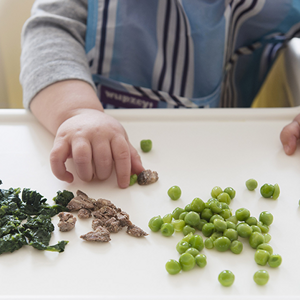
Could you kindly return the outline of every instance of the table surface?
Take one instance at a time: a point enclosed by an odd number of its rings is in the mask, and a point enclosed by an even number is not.
[[[53,204],[52,199],[58,190],[66,189],[75,193],[78,188],[93,198],[107,198],[129,214],[133,223],[150,233],[147,237],[138,239],[128,236],[124,230],[111,236],[111,242],[103,244],[85,242],[78,236],[91,230],[91,220],[78,220],[73,231],[63,233],[58,230],[56,217],[52,218],[55,228],[51,242],[53,244],[60,240],[69,240],[65,252],[61,254],[37,250],[27,246],[13,253],[0,255],[0,276],[1,288],[0,299],[182,299],[188,296],[188,299],[254,299],[300,299],[300,266],[299,257],[300,241],[299,237],[300,219],[299,201],[300,197],[300,150],[290,157],[284,154],[279,138],[280,131],[299,112],[299,108],[270,109],[150,110],[115,110],[106,112],[118,119],[126,129],[133,145],[138,149],[145,167],[158,172],[159,178],[157,183],[147,186],[135,185],[123,190],[118,188],[114,173],[107,181],[84,183],[76,177],[71,185],[55,178],[50,169],[49,155],[53,142],[53,136],[41,126],[30,113],[23,110],[0,110],[0,134],[1,138],[0,157],[2,188],[17,187],[35,189],[47,198],[49,204]],[[168,238],[149,231],[148,222],[152,216],[169,214],[176,207],[183,207],[197,197],[207,201],[210,197],[210,190],[217,185],[223,188],[230,186],[236,190],[236,197],[230,205],[233,212],[240,207],[248,208],[253,216],[258,217],[261,211],[270,211],[274,216],[274,221],[270,228],[271,242],[274,252],[282,255],[283,263],[279,268],[261,267],[254,262],[254,251],[248,244],[246,239],[239,238],[244,244],[244,250],[239,256],[229,252],[221,253],[214,250],[201,250],[207,257],[207,266],[202,269],[196,267],[191,271],[172,276],[165,271],[165,264],[169,258],[179,259],[175,247],[183,235],[179,232]],[[255,178],[260,186],[265,183],[278,183],[282,191],[278,200],[263,199],[258,190],[251,192],[246,189],[245,180]],[[217,279],[219,273],[227,268],[235,274],[235,283],[229,288],[222,287]],[[257,286],[252,279],[255,272],[260,269],[266,269],[271,276],[267,286]],[[182,190],[182,197],[176,201],[169,200],[166,191],[173,185],[179,185]],[[148,153],[142,153],[138,145],[142,139],[152,139],[154,148]],[[68,170],[74,171],[72,161],[67,161]]]

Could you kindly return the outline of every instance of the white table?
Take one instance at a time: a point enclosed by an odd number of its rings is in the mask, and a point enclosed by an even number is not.
[[[50,205],[57,191],[65,189],[75,192],[79,188],[93,198],[107,198],[129,213],[134,223],[149,232],[149,237],[138,239],[128,236],[124,230],[112,236],[111,242],[104,244],[94,244],[83,241],[78,236],[91,230],[91,219],[78,221],[74,230],[67,233],[58,232],[56,216],[53,221],[56,227],[51,241],[52,245],[62,239],[70,241],[62,254],[39,251],[27,246],[11,254],[1,254],[0,259],[0,299],[291,299],[300,299],[300,264],[299,260],[300,242],[300,210],[298,202],[300,198],[300,150],[290,157],[284,154],[279,138],[280,130],[300,112],[299,108],[280,109],[221,109],[199,110],[116,110],[107,112],[121,121],[127,131],[131,141],[140,153],[145,167],[157,171],[160,178],[157,183],[147,186],[135,185],[124,190],[117,188],[115,175],[103,182],[84,183],[77,178],[70,185],[55,178],[50,169],[49,154],[54,138],[28,113],[23,110],[0,110],[0,178],[3,182],[1,188],[18,187],[35,189],[47,198]],[[270,226],[271,242],[274,252],[282,255],[283,263],[279,268],[261,267],[254,262],[254,251],[243,238],[245,250],[238,256],[229,251],[225,253],[204,249],[208,263],[204,269],[195,268],[191,271],[172,276],[165,271],[165,263],[169,258],[179,259],[175,247],[182,236],[181,232],[167,238],[158,233],[151,233],[147,223],[152,216],[168,214],[177,206],[183,207],[197,197],[208,201],[211,189],[216,185],[223,187],[232,186],[237,194],[231,205],[233,212],[240,207],[248,208],[255,217],[264,209],[274,214],[274,223]],[[263,199],[258,190],[251,192],[246,189],[245,180],[255,178],[260,186],[265,183],[279,183],[281,194],[278,200]],[[217,280],[218,274],[225,269],[229,269],[236,275],[235,283],[229,288],[222,287]],[[254,272],[263,268],[269,271],[270,279],[266,286],[257,286],[252,279]],[[166,190],[173,185],[180,185],[183,196],[177,201],[169,200]],[[148,153],[142,153],[139,148],[140,140],[150,138],[153,142],[153,150]],[[72,172],[73,166],[70,160],[68,167]]]

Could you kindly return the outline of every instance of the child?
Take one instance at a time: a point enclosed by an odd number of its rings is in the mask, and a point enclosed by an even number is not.
[[[103,108],[197,108],[220,107],[250,107],[276,57],[277,52],[300,33],[300,1],[282,0],[131,0],[37,0],[32,10],[32,16],[24,26],[22,37],[21,80],[24,92],[24,104],[55,137],[50,159],[53,173],[60,179],[72,183],[73,175],[66,170],[65,163],[68,157],[73,157],[78,177],[89,182],[95,175],[100,181],[109,178],[114,164],[116,171],[118,184],[122,189],[128,186],[131,173],[138,173],[144,170],[138,153],[132,146],[124,129],[118,121],[104,113]],[[300,116],[282,130],[281,139],[287,154],[293,154],[300,131]]]

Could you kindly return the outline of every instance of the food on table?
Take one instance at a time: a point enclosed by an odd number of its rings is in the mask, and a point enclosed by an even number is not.
[[[255,283],[259,285],[264,285],[268,283],[269,279],[269,275],[267,271],[265,270],[259,270],[256,272],[255,273],[253,277]]]
[[[155,171],[147,170],[143,170],[138,176],[137,181],[139,185],[147,185],[153,183],[155,183],[158,179],[158,173]]]
[[[253,191],[257,188],[258,184],[256,180],[254,179],[248,179],[245,184],[246,184],[246,186],[249,191]]]
[[[219,283],[220,282],[222,286],[227,287],[231,286],[234,282],[235,278],[235,275],[229,270],[224,270],[219,274],[218,279]]]
[[[178,200],[180,198],[181,194],[181,190],[179,186],[173,186],[169,188],[167,193],[169,197],[173,200]]]
[[[138,174],[134,174],[130,176],[130,185],[129,183],[130,186],[134,185],[137,181],[138,176],[136,175]]]
[[[150,152],[152,148],[152,141],[149,139],[144,139],[146,140],[141,140],[140,145],[142,151],[145,152]]]
[[[61,212],[58,214],[59,220],[60,218],[58,225],[60,231],[65,232],[72,230],[75,226],[76,221],[77,219],[71,213],[65,212]]]

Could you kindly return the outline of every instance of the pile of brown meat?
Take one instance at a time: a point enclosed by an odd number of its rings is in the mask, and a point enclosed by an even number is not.
[[[118,208],[109,200],[103,199],[101,198],[97,200],[90,198],[84,193],[82,191],[78,190],[75,197],[70,201],[67,207],[71,212],[78,211],[78,218],[84,219],[94,217],[92,224],[93,231],[92,231],[80,236],[84,240],[88,241],[107,242],[111,240],[110,233],[116,233],[124,227],[127,227],[127,233],[132,236],[137,237],[141,237],[149,235],[131,222],[127,213]],[[61,231],[69,231],[65,229],[71,230],[75,225],[76,219],[72,214],[63,212],[58,215],[60,218],[59,226]]]

